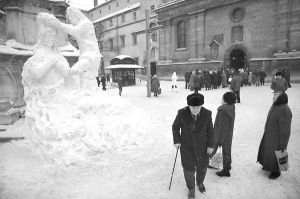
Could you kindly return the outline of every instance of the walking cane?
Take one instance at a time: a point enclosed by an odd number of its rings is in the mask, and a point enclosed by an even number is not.
[[[177,150],[174,164],[171,178],[170,182],[169,189],[170,190],[171,185],[174,171],[177,157],[179,147],[177,147]]]

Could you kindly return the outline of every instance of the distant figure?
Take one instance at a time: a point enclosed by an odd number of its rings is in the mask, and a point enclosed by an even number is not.
[[[266,73],[262,68],[260,73],[261,75],[260,80],[260,84],[263,85],[264,85],[266,77],[267,77]]]
[[[107,82],[110,82],[110,76],[111,75],[107,74]]]
[[[173,89],[174,87],[176,94],[177,92],[177,82],[178,78],[175,71],[174,73],[173,71],[172,78],[172,91],[173,93]]]
[[[237,103],[238,103],[242,102],[240,100],[240,95],[241,81],[241,77],[239,76],[239,72],[237,71],[232,79],[230,86],[230,88],[229,89],[234,92],[237,96]]]
[[[248,85],[251,86],[253,77],[253,75],[251,71],[249,72],[248,81]]]
[[[190,77],[189,85],[190,87],[190,91],[193,91],[194,89],[194,80],[196,75],[195,71],[192,71],[192,73]]]
[[[271,85],[271,89],[275,91],[274,92],[273,102],[275,102],[275,101],[280,94],[285,93],[285,92],[288,88],[288,85],[285,79],[281,77],[282,73],[281,72],[277,72],[275,76],[277,77],[273,79]]]
[[[98,88],[100,84],[100,80],[98,76],[96,77]]]
[[[228,87],[227,86],[227,76],[225,71],[223,71],[222,74],[222,88]]]
[[[106,79],[104,74],[101,78],[102,88],[103,86],[102,90],[106,90]]]
[[[262,166],[263,170],[271,172],[269,178],[274,179],[278,178],[281,174],[278,165],[277,159],[275,155],[275,151],[283,150],[287,149],[291,131],[292,113],[288,105],[288,97],[286,93],[283,93],[276,98],[275,101],[271,107],[269,112],[267,118],[265,125],[264,132],[259,148],[257,160]]]
[[[119,96],[120,95],[121,97],[123,84],[122,77],[119,77],[118,80]]]
[[[185,73],[185,81],[186,85],[185,83],[185,89],[189,89],[189,84],[191,73],[192,72],[188,71]]]
[[[155,97],[157,97],[159,86],[160,88],[160,84],[159,79],[158,79],[156,74],[154,74],[151,80],[151,92],[153,92]]]

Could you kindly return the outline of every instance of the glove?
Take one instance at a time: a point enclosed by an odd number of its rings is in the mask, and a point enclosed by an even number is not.
[[[178,143],[174,144],[174,145],[176,149],[181,147],[181,144],[179,143]]]

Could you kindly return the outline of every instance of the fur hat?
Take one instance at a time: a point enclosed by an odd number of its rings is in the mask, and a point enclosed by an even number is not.
[[[223,98],[224,102],[225,102],[230,105],[237,103],[236,102],[236,94],[232,92],[226,92],[223,96]]]
[[[282,95],[281,93],[273,104],[275,106],[284,104],[288,104],[288,97],[286,93],[282,93]]]
[[[204,104],[204,96],[202,94],[198,93],[194,93],[187,96],[187,104],[190,106],[200,106]]]
[[[282,76],[282,73],[280,72],[276,72],[276,75],[274,76]]]

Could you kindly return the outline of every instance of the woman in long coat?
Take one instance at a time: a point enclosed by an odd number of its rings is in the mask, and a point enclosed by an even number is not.
[[[222,76],[222,86],[223,88],[227,87],[227,76],[225,72],[226,71],[223,71]]]
[[[292,117],[292,113],[288,105],[287,106],[288,101],[288,97],[286,93],[282,93],[284,94],[279,95],[277,99],[273,104],[268,114],[264,130],[264,134],[260,144],[257,160],[263,167],[262,169],[271,172],[270,179],[275,179],[280,176],[281,173],[279,169],[276,157],[275,152],[276,151],[287,149],[288,142],[290,137]]]
[[[176,93],[177,91],[177,85],[178,75],[177,77],[176,72],[173,72],[172,77],[172,91],[173,93],[173,88],[175,88]]]
[[[194,84],[195,74],[196,76],[195,71],[192,71],[192,75],[191,73],[189,84],[191,92],[192,91],[194,90]]]
[[[158,89],[160,87],[160,83],[157,77],[157,75],[153,75],[152,79],[151,80],[151,92],[152,92],[155,94],[153,95],[157,97]]]

